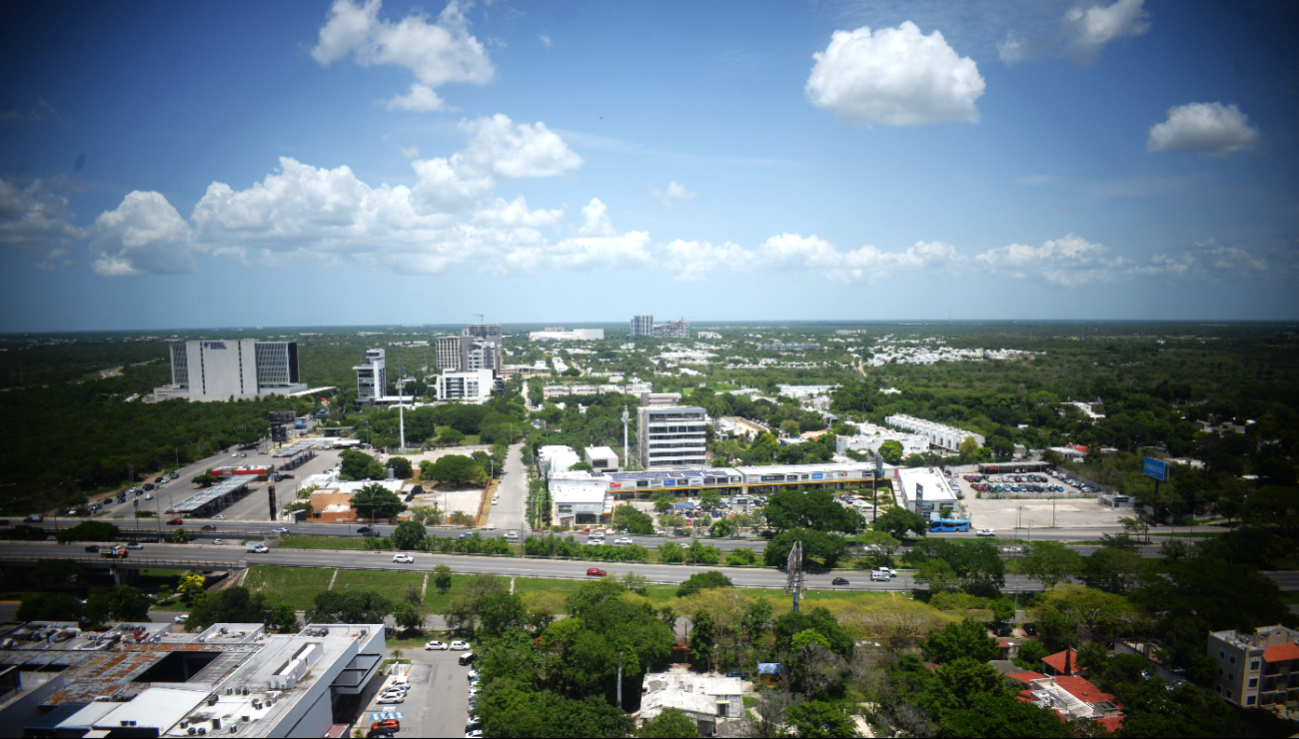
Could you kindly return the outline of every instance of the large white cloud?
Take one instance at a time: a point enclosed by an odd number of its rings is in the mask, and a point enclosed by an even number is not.
[[[412,14],[395,23],[380,19],[381,0],[367,0],[364,5],[358,5],[352,0],[335,0],[311,54],[321,65],[328,65],[352,54],[359,65],[387,64],[408,68],[416,77],[407,94],[395,96],[387,101],[389,108],[425,112],[445,109],[445,102],[434,90],[449,82],[461,82],[483,85],[493,80],[495,70],[481,43],[468,32],[468,25],[460,4],[452,0],[431,24],[423,14]]]
[[[196,253],[203,249],[194,242],[192,229],[162,194],[155,192],[135,191],[128,194],[118,208],[103,213],[97,218],[92,230],[91,251],[96,257],[92,267],[97,274],[110,277],[134,275],[144,273],[167,274],[198,272]]]
[[[979,121],[976,100],[985,92],[985,82],[972,59],[959,56],[937,30],[924,36],[915,24],[908,21],[895,28],[881,28],[874,32],[867,26],[851,31],[835,31],[826,51],[814,53],[815,64],[804,89],[809,100],[819,107],[833,111],[838,120],[851,124],[907,126],[952,121]]]
[[[541,124],[515,124],[503,115],[464,122],[460,127],[468,139],[466,148],[447,157],[414,160],[410,164],[417,179],[412,186],[363,183],[349,167],[320,168],[283,156],[277,170],[243,190],[214,181],[185,221],[160,193],[131,193],[118,208],[101,215],[95,229],[96,271],[106,276],[197,271],[196,254],[207,252],[244,261],[250,253],[269,265],[303,257],[405,272],[433,273],[456,267],[500,273],[549,268],[587,269],[649,262],[649,235],[644,232],[617,233],[602,202],[595,198],[582,210],[584,222],[571,239],[549,240],[539,229],[558,230],[566,209],[531,209],[522,196],[510,202],[495,196],[496,177],[558,176],[582,164],[558,136]]]
[[[1105,6],[1085,2],[1071,8],[1062,16],[1057,32],[1036,37],[1020,38],[1012,30],[998,46],[1000,58],[1007,64],[1048,55],[1067,56],[1084,65],[1093,63],[1107,44],[1120,39],[1137,37],[1147,32],[1151,26],[1150,18],[1143,5],[1143,0],[1118,0],[1111,5]]]
[[[460,129],[470,136],[467,148],[456,155],[454,162],[459,168],[510,178],[525,178],[557,176],[581,166],[583,160],[568,147],[560,136],[547,128],[544,123],[514,125],[503,113],[492,116],[461,122]]]
[[[1130,273],[1131,262],[1123,257],[1110,257],[1108,248],[1098,243],[1093,243],[1071,233],[1060,239],[1045,241],[1041,247],[1017,244],[991,249],[976,256],[976,262],[993,271],[1007,273],[1022,279],[1037,278],[1063,285],[1078,285],[1099,282],[1107,282]]]
[[[689,241],[676,239],[665,246],[666,258],[665,267],[679,281],[702,281],[715,272],[721,271],[736,272],[758,267],[756,255],[731,242],[716,246],[710,242],[694,240]]]
[[[1216,156],[1223,156],[1253,149],[1261,139],[1258,130],[1249,124],[1248,117],[1233,104],[1224,106],[1219,102],[1209,103],[1195,103],[1169,108],[1167,120],[1151,127],[1146,149],[1151,152],[1174,150],[1191,151]]]

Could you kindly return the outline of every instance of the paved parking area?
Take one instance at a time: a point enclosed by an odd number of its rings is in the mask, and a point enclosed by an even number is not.
[[[426,651],[420,648],[404,649],[405,656],[413,661],[408,679],[412,686],[404,703],[395,705],[375,705],[372,700],[367,704],[362,717],[367,730],[373,713],[395,712],[402,713],[399,736],[418,737],[447,737],[464,736],[468,713],[468,667],[458,665],[458,658],[464,652],[438,651]]]
[[[1054,526],[1064,528],[1118,525],[1118,518],[1133,515],[1130,509],[1111,509],[1100,505],[1095,498],[1023,499],[978,499],[969,491],[964,502],[972,525],[977,528],[992,528],[1002,532],[1009,532],[1017,526],[1039,528]]]

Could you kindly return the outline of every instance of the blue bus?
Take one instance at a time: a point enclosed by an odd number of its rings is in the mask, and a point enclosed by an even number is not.
[[[930,532],[968,532],[970,529],[970,521],[965,519],[935,519],[930,522]]]

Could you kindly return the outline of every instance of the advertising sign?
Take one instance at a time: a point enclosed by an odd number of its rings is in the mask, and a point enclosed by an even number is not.
[[[1143,473],[1147,476],[1159,481],[1168,481],[1168,462],[1150,457],[1144,458]]]
[[[877,478],[883,478],[883,468],[884,462],[881,454],[877,451],[875,454],[875,474]]]
[[[924,511],[924,504],[923,485],[917,483],[915,487],[916,494],[915,497],[915,512],[923,515]]]
[[[271,424],[290,424],[294,422],[295,415],[294,411],[270,411],[268,414],[268,419]]]

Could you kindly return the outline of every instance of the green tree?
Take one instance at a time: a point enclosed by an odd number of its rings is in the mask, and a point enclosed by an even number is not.
[[[840,504],[829,490],[817,489],[804,491],[784,489],[772,494],[764,509],[768,524],[779,531],[797,528],[806,528],[820,531],[855,532],[860,528],[863,522],[860,514]]]
[[[709,535],[716,538],[722,538],[731,536],[736,530],[733,522],[727,518],[720,518],[709,527]]]
[[[893,507],[878,516],[871,526],[874,530],[888,533],[897,540],[903,539],[909,531],[920,537],[926,536],[928,532],[928,524],[922,515],[904,509],[900,507]]]
[[[35,564],[30,575],[31,584],[39,589],[58,590],[75,590],[80,586],[84,573],[82,567],[72,559],[41,559]]]
[[[1040,661],[1051,653],[1045,648],[1037,639],[1024,641],[1020,646],[1017,661],[1033,671],[1041,671],[1042,665]]]
[[[480,623],[479,631],[488,637],[499,637],[510,629],[521,628],[527,621],[526,609],[519,595],[501,592],[488,594],[477,602],[477,613]]]
[[[660,544],[657,548],[660,562],[667,563],[683,562],[685,558],[685,550],[679,543],[671,541],[667,541]]]
[[[403,600],[395,603],[393,610],[394,621],[402,628],[411,631],[422,628],[425,622],[425,612],[422,606],[407,600]]]
[[[437,439],[438,443],[445,446],[458,445],[465,439],[465,434],[453,428],[446,428],[440,434]]]
[[[279,633],[292,633],[298,630],[299,625],[296,611],[291,604],[280,604],[274,608],[273,613],[274,622],[276,629]]]
[[[730,566],[747,566],[756,564],[757,560],[757,556],[753,550],[748,548],[739,547],[728,552],[726,556],[726,563]]]
[[[708,589],[734,587],[729,577],[718,571],[695,572],[678,587],[675,595],[679,598],[683,598],[701,590]]]
[[[851,659],[854,647],[853,637],[842,627],[831,613],[822,606],[794,613],[785,613],[775,620],[772,631],[776,638],[778,646],[785,649],[791,648],[794,635],[810,629],[815,630],[829,642],[831,651],[846,660]]]
[[[785,713],[786,720],[794,729],[798,737],[811,739],[851,737],[859,737],[856,726],[849,715],[841,706],[827,702],[813,700],[789,706]]]
[[[700,734],[697,722],[678,709],[668,708],[659,713],[656,717],[643,723],[640,729],[636,732],[636,736],[645,739],[698,739]]]
[[[82,617],[82,604],[73,593],[64,592],[54,593],[27,593],[22,596],[21,604],[16,613],[15,618],[20,621],[80,621]]]
[[[190,609],[185,625],[186,630],[201,631],[215,623],[223,622],[236,623],[260,623],[274,626],[278,620],[275,611],[268,605],[264,594],[251,592],[245,587],[237,586],[206,594],[195,600]]]
[[[440,592],[445,593],[452,587],[452,574],[448,565],[440,564],[435,567],[432,580],[434,585]]]
[[[589,473],[594,473],[595,471],[593,467],[590,463],[584,461],[580,461],[573,464],[567,469],[570,471],[585,471]]]
[[[381,520],[394,517],[406,507],[397,495],[379,483],[370,483],[354,493],[351,500],[351,507],[357,514],[358,518],[370,520]]]
[[[812,560],[819,560],[824,567],[832,568],[848,555],[849,549],[847,541],[841,536],[810,529],[792,529],[777,535],[764,547],[763,556],[764,563],[769,566],[785,566],[795,542],[801,542],[805,561],[810,564]]]
[[[988,635],[987,630],[981,623],[968,618],[957,624],[950,624],[939,630],[930,631],[922,648],[927,659],[942,664],[963,657],[968,657],[980,662],[996,659],[999,653],[996,640]]]
[[[410,460],[404,457],[394,456],[389,458],[384,466],[393,470],[395,478],[405,480],[413,477],[413,468]]]
[[[326,591],[315,594],[313,606],[307,613],[308,622],[321,623],[340,623],[349,624],[382,623],[388,614],[393,613],[394,605],[392,601],[377,592],[359,589],[342,591]]]
[[[708,613],[701,611],[694,615],[689,641],[688,653],[693,663],[705,665],[711,670],[717,646],[717,638],[716,627],[712,618]]]
[[[661,513],[672,509],[675,499],[675,495],[670,491],[662,490],[654,494],[653,503],[656,510]]]
[[[1040,582],[1044,588],[1049,590],[1059,583],[1081,573],[1083,561],[1081,555],[1059,542],[1051,541],[1037,541],[1029,544],[1023,558],[1019,562],[1020,571],[1025,575]]]
[[[807,629],[794,635],[791,640],[791,646],[795,651],[799,651],[804,647],[811,644],[818,644],[828,650],[830,649],[830,644],[827,638],[813,629]]]
[[[614,510],[612,518],[613,524],[616,528],[625,530],[631,535],[652,535],[654,531],[653,520],[649,515],[638,510],[633,506],[624,504],[617,506]]]
[[[472,514],[462,511],[453,511],[449,517],[450,524],[454,526],[470,526],[474,525],[475,519]]]
[[[383,480],[386,476],[383,466],[369,454],[355,450],[345,450],[340,453],[340,477],[345,480],[353,481],[360,480]]]
[[[879,452],[884,461],[891,465],[900,465],[903,457],[904,448],[901,442],[893,440],[882,442],[879,448]]]
[[[979,448],[978,442],[971,436],[966,436],[959,445],[958,452],[961,464],[969,464],[977,459]]]
[[[485,486],[488,482],[486,470],[471,458],[463,455],[445,455],[437,460],[429,469],[428,477],[438,484],[453,487],[475,486],[480,487]]]
[[[398,524],[391,537],[392,542],[399,550],[410,550],[419,548],[428,536],[424,526],[413,520],[407,520]]]

